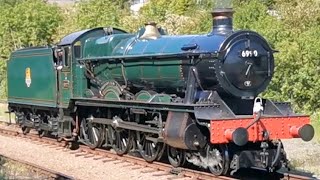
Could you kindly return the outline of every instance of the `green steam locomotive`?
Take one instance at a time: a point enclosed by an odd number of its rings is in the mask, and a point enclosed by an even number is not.
[[[171,164],[176,167],[183,166],[186,162],[205,168],[218,175],[234,172],[241,168],[254,167],[266,168],[271,171],[278,169],[287,162],[280,139],[301,138],[307,141],[312,139],[314,132],[308,116],[295,114],[288,103],[278,103],[257,97],[269,84],[274,72],[274,52],[264,38],[256,32],[248,31],[234,31],[232,25],[232,9],[216,9],[212,12],[213,26],[211,33],[200,35],[166,35],[165,31],[151,22],[137,32],[132,34],[118,28],[93,28],[66,35],[56,46],[26,48],[13,52],[8,63],[8,95],[9,111],[15,113],[17,122],[21,125],[23,132],[28,133],[32,127],[37,130],[40,136],[51,135],[69,142],[81,142],[92,148],[112,148],[120,155],[137,150],[145,160],[151,162],[162,158],[165,152]]]

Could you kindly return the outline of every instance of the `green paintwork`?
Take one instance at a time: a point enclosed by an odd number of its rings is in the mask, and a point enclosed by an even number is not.
[[[71,43],[73,51],[72,52],[72,65],[71,69],[72,77],[72,96],[73,98],[82,97],[93,97],[93,94],[87,88],[87,79],[85,76],[85,69],[82,65],[78,63],[77,59],[82,58],[84,52],[90,50],[85,48],[86,44],[90,44],[96,40],[98,38],[104,37],[105,35],[105,31],[101,28],[95,28],[80,36]],[[92,49],[90,49],[91,53],[99,52],[103,52],[105,51],[104,46],[100,46]],[[76,55],[75,50],[80,43],[80,49],[78,55]],[[115,29],[114,33],[125,33],[120,31],[116,30]]]
[[[87,57],[92,57],[107,56],[111,54],[112,54],[113,50],[117,48],[117,46],[123,42],[129,42],[127,41],[133,37],[133,35],[131,34],[114,34],[116,35],[111,35],[103,37],[97,37],[88,39],[85,43],[83,50],[84,57],[89,58]]]
[[[110,86],[112,85],[108,86],[102,91],[103,96],[104,94],[104,99],[111,100],[120,100],[120,96],[121,92],[119,88],[116,86]]]
[[[56,85],[57,83],[56,72],[54,68],[53,55],[52,48],[48,47],[49,48],[26,49],[13,52],[8,62],[7,68],[8,78],[8,103],[17,103],[28,104],[51,107],[56,107],[57,101],[57,97],[56,93],[57,89]],[[29,87],[27,86],[26,81],[26,68],[30,68],[30,73],[31,83]]]
[[[96,28],[88,31],[75,37],[75,38],[71,44],[63,45],[58,48],[70,48],[69,61],[68,66],[63,66],[62,70],[59,73],[59,79],[60,95],[61,93],[60,100],[60,105],[65,108],[69,106],[70,99],[76,97],[82,97],[86,94],[87,86],[87,80],[84,74],[85,70],[82,65],[75,60],[82,57],[82,51],[83,45],[86,41],[90,41],[90,39],[95,39],[95,37],[99,37],[104,36],[105,32],[102,28]],[[66,37],[69,38],[71,37]]]
[[[92,97],[92,94],[88,92],[87,91],[87,80],[85,76],[84,77],[85,69],[79,64],[74,64],[73,67],[73,96],[76,97],[83,97],[84,94],[87,94],[86,97]]]
[[[70,67],[63,67],[61,71],[59,71],[59,80],[60,90],[60,95],[61,93],[60,100],[60,105],[63,107],[68,107],[70,99],[71,97],[72,99],[72,91],[73,87],[72,85],[73,81],[71,77]]]
[[[76,37],[70,44],[58,45],[58,48],[64,49],[68,48],[72,54],[68,55],[70,59],[69,66],[65,66],[59,71],[55,70],[53,51],[52,47],[25,49],[16,51],[12,54],[11,58],[8,62],[8,98],[9,102],[54,107],[68,107],[71,98],[91,97],[92,93],[88,91],[88,80],[85,76],[85,70],[84,65],[79,63],[78,59],[88,58],[93,59],[96,57],[109,56],[119,56],[148,55],[162,53],[164,54],[181,52],[181,46],[189,43],[193,36],[185,36],[181,38],[172,38],[168,36],[164,36],[155,41],[151,40],[142,40],[138,38],[136,34],[128,34],[118,31],[119,34],[107,35],[101,28],[91,30]],[[175,60],[160,60],[126,61],[122,64],[118,62],[105,61],[94,68],[94,73],[97,78],[103,82],[108,82],[117,81],[120,85],[124,85],[123,73],[129,82],[144,87],[155,87],[159,88],[176,87],[183,87],[185,84],[182,74],[181,66],[182,60],[178,59]],[[106,94],[106,99],[113,99],[118,98],[119,94],[118,90],[112,87],[106,86],[107,89],[102,89],[102,92]],[[157,102],[170,102],[171,97],[160,95],[152,99],[145,97],[146,99]],[[25,77],[26,79],[25,70],[29,67],[31,71],[31,86],[27,87]]]
[[[140,92],[136,94],[136,100],[139,101],[147,101],[151,98],[154,93],[155,95],[155,92],[151,92],[142,90],[141,92],[140,90]]]
[[[135,84],[141,84],[145,86],[153,86],[166,88],[167,87],[172,87],[183,86],[184,82],[182,77],[181,66],[176,64],[181,64],[181,61],[159,61],[155,62],[153,59],[149,61],[140,63],[141,62],[129,62],[125,63],[124,69],[124,73],[128,81]],[[105,63],[96,67],[94,72],[98,78],[104,81],[110,81],[115,80],[122,84],[124,83],[122,72],[121,65],[120,63],[116,64],[112,63]],[[167,66],[160,66],[165,64]]]
[[[12,53],[7,65],[8,89],[8,102],[11,103],[51,107],[61,107],[65,108],[69,106],[70,98],[77,97],[83,97],[87,88],[87,81],[84,75],[84,70],[80,64],[75,59],[75,44],[80,45],[78,53],[80,59],[82,56],[81,46],[88,39],[96,37],[102,37],[105,33],[103,28],[96,28],[88,31],[82,31],[85,33],[76,33],[73,35],[67,37],[61,42],[65,42],[72,39],[71,44],[58,45],[58,49],[67,49],[70,53],[68,56],[68,66],[64,60],[63,68],[57,71],[55,68],[54,59],[54,49],[50,47],[37,47],[18,50]],[[30,67],[30,79],[26,77],[26,69]],[[28,87],[26,82],[31,82],[30,86]]]
[[[83,58],[88,59],[93,59],[101,57],[113,57],[141,55],[167,54],[172,53],[178,53],[182,51],[181,48],[183,45],[192,43],[192,39],[197,36],[180,36],[176,38],[171,38],[174,36],[163,36],[156,40],[141,40],[135,35],[131,34],[117,34],[115,35],[111,35],[98,38],[92,38],[85,43],[83,50]],[[133,61],[127,60],[122,62],[123,64],[124,74],[129,82],[138,85],[142,87],[145,86],[161,88],[181,88],[185,86],[185,80],[182,73],[182,60],[178,59],[174,60],[137,60]],[[119,62],[116,63],[112,61],[104,61],[100,65],[95,67],[94,72],[100,80],[106,81],[110,81],[114,80],[119,82],[120,84],[124,84],[124,80],[122,70],[122,64]]]
[[[137,101],[150,102],[166,103],[170,103],[172,98],[170,98],[172,97],[166,94],[157,94],[156,92],[152,91],[147,91],[144,90],[140,91],[140,92],[136,94],[136,99]]]
[[[151,102],[166,103],[170,103],[172,98],[170,98],[172,97],[166,94],[157,94],[155,95],[154,95],[150,101]]]

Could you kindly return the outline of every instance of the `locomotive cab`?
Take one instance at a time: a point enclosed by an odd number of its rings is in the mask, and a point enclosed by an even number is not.
[[[64,48],[56,48],[54,51],[54,62],[55,68],[56,70],[60,70],[62,69],[64,65],[65,65],[69,63],[66,63],[66,59],[68,62],[68,58],[65,57],[69,55],[66,55],[69,53],[65,52]]]

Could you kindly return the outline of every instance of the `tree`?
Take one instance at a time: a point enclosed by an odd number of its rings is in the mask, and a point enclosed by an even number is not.
[[[313,0],[299,1],[295,0],[291,1],[285,0],[278,0],[275,8],[278,12],[279,18],[283,24],[285,34],[277,44],[276,48],[280,50],[278,57],[277,70],[279,71],[274,80],[274,86],[270,89],[270,93],[278,93],[278,96],[282,99],[288,100],[294,103],[295,106],[299,109],[311,112],[316,109],[320,109],[320,99],[318,98],[320,95],[320,73],[319,66],[320,44],[318,40],[320,36],[320,3]]]
[[[193,1],[181,0],[172,1],[162,0],[150,0],[145,6],[141,8],[139,18],[142,26],[141,19],[143,23],[150,21],[154,21],[161,25],[165,27],[170,34],[189,34],[206,33],[210,31],[212,22],[210,12],[212,8],[207,8],[210,1],[205,0],[201,1],[191,0]]]
[[[193,10],[191,9],[195,7],[195,2],[187,0],[174,0],[176,1],[171,1],[171,2],[168,8],[169,13],[174,14],[181,15],[185,15],[186,13],[187,12]]]
[[[6,62],[11,52],[17,49],[24,47],[44,45],[53,43],[53,35],[55,34],[61,20],[59,9],[57,6],[48,4],[41,0],[27,0],[21,1],[17,0],[15,1],[0,1],[1,4],[0,9],[0,55],[1,53],[0,62],[0,89],[1,91],[0,96],[5,98],[6,94]]]
[[[275,100],[288,101],[292,102],[297,110],[303,110],[311,112],[315,109],[320,109],[320,101],[318,97],[320,96],[320,72],[319,68],[320,44],[318,40],[320,36],[320,4],[312,0],[301,1],[295,0],[291,1],[287,0],[278,0],[273,2],[274,13],[270,13],[268,5],[265,2],[257,0],[245,2],[240,2],[236,8],[235,19],[236,26],[240,29],[249,29],[254,30],[260,33],[271,43],[273,48],[280,51],[275,56],[276,65],[275,72],[272,82],[264,96]]]
[[[5,5],[14,6],[17,4],[22,2],[24,0],[0,0],[0,5],[3,6]]]
[[[76,22],[77,26],[81,29],[90,28],[101,26],[103,27],[108,26],[119,26],[120,24],[120,17],[125,15],[129,13],[128,7],[124,5],[125,1],[103,0],[81,0],[81,1],[77,3],[75,7],[76,11]]]

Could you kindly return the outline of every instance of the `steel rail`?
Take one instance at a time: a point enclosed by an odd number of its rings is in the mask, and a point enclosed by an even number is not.
[[[160,162],[147,163],[144,159],[134,156],[130,155],[126,155],[120,156],[113,152],[109,150],[99,149],[91,149],[87,146],[83,145],[79,145],[79,149],[69,152],[76,156],[91,157],[95,160],[101,160],[104,162],[111,162],[113,161],[119,163],[129,163],[128,167],[129,166],[138,166],[141,168],[151,168],[150,172],[155,172],[157,171],[162,172],[161,175],[177,175],[177,178],[188,178],[204,180],[205,179],[229,180],[236,179],[241,179],[241,177],[236,178],[223,176],[215,176],[210,173],[199,171],[186,168],[173,168],[171,165]],[[59,147],[61,149],[67,145],[65,141],[60,142],[56,139],[45,137],[40,137],[36,134],[31,133],[24,135],[20,130],[5,129],[0,126],[0,135],[13,136],[17,137],[30,139],[34,141],[43,143],[46,146],[50,146]],[[308,176],[304,176],[283,172],[278,173],[283,177],[280,179],[289,180],[304,180],[315,179]],[[14,128],[17,128],[17,125],[14,125]],[[255,177],[256,179],[260,179],[259,177]]]
[[[45,174],[51,178],[63,180],[73,180],[74,178],[68,175],[58,172],[54,170],[43,167],[36,164],[19,159],[14,158],[10,157],[0,154],[0,158],[1,157],[7,160],[16,162],[23,165],[39,171],[44,174]]]
[[[115,161],[119,161],[125,163],[129,163],[133,166],[139,166],[142,168],[151,168],[155,172],[161,172],[161,175],[175,175],[180,178],[189,178],[203,180],[207,179],[226,180],[232,180],[236,178],[234,178],[223,176],[214,176],[213,174],[195,170],[184,168],[173,168],[171,165],[159,162],[148,163],[144,159],[130,155],[126,155],[120,156],[113,152],[107,150],[101,149],[95,149],[93,150],[88,147],[84,145],[80,145],[78,149],[70,152],[76,156],[92,157],[96,160],[101,160],[104,162]],[[4,135],[30,139],[34,141],[43,143],[50,146],[60,147],[60,148],[65,146],[66,141],[59,142],[55,139],[44,137],[40,138],[38,135],[30,133],[26,135],[16,130],[6,129],[0,127],[0,135]]]

